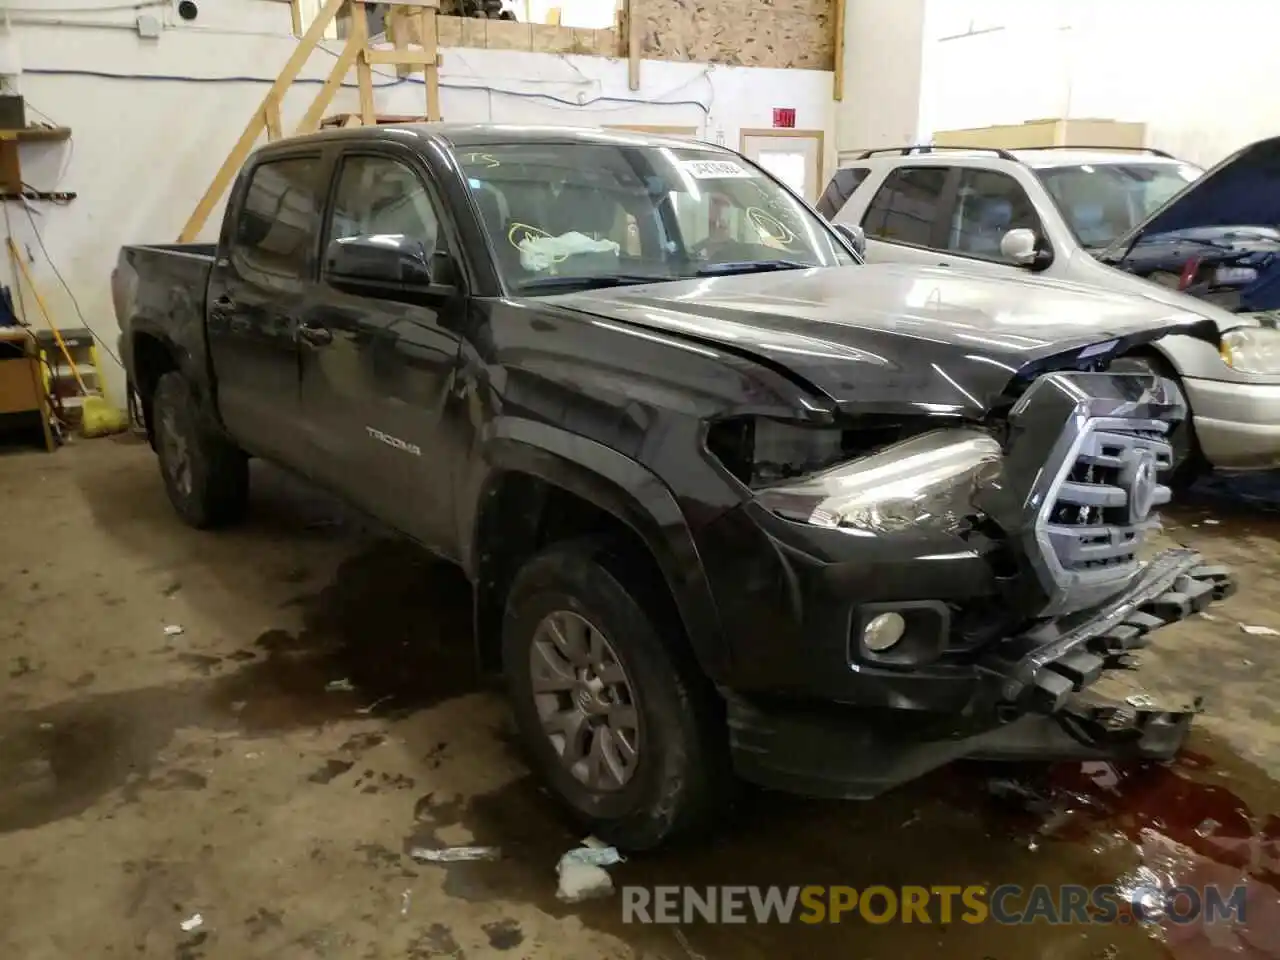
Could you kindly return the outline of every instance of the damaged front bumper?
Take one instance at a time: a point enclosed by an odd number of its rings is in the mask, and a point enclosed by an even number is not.
[[[1125,592],[1096,610],[1044,624],[1002,643],[977,666],[976,693],[963,717],[914,716],[907,711],[849,709],[840,705],[781,706],[726,693],[734,763],[740,776],[768,787],[819,796],[869,798],[960,758],[1057,761],[1061,759],[1172,758],[1184,741],[1201,701],[1163,703],[1143,694],[1109,698],[1094,687],[1109,672],[1135,670],[1134,651],[1146,646],[1153,630],[1185,618],[1234,592],[1234,579],[1225,568],[1206,564],[1197,552],[1179,548],[1162,553],[1147,564]]]

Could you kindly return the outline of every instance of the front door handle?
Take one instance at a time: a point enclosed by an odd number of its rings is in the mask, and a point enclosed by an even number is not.
[[[298,335],[301,340],[314,347],[322,347],[332,343],[333,336],[330,330],[323,326],[307,324],[300,324],[298,328]]]

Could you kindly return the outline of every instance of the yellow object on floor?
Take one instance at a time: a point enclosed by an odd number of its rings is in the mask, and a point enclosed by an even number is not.
[[[81,433],[86,437],[98,437],[127,430],[129,424],[126,412],[112,405],[107,397],[101,374],[98,368],[96,347],[91,330],[84,330],[71,337],[71,346],[54,321],[41,293],[13,240],[8,238],[9,256],[25,281],[65,363],[49,355],[52,345],[42,342],[42,354],[47,366],[46,387],[50,395],[59,397],[61,405],[72,405],[73,401],[79,401]],[[80,397],[61,395],[58,384],[67,373],[72,379]],[[87,385],[84,374],[90,374],[96,383],[93,390]],[[81,352],[79,363],[73,352],[73,346]],[[42,335],[37,340],[46,340]]]
[[[112,405],[104,396],[86,395],[81,410],[81,430],[83,435],[90,438],[123,432],[128,428],[128,420],[126,412]]]

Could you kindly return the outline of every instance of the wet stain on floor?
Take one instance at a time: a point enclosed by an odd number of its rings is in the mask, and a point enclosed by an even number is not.
[[[469,633],[469,586],[456,570],[399,541],[381,541],[342,564],[333,583],[303,603],[304,627],[296,633],[273,628],[258,637],[252,659],[181,652],[175,659],[205,680],[78,698],[35,712],[0,711],[0,766],[19,771],[12,787],[0,786],[0,833],[36,826],[79,813],[112,789],[132,784],[131,797],[143,786],[155,755],[181,727],[260,734],[362,716],[394,718],[477,689],[472,650],[462,639]],[[353,764],[332,758],[310,779],[326,784]],[[373,742],[378,734],[366,734],[352,748]]]
[[[1243,923],[1229,927],[1127,919],[1112,924],[1068,927],[970,925],[963,922],[919,924],[870,924],[854,916],[839,924],[709,925],[694,917],[677,927],[624,924],[618,897],[571,906],[557,901],[548,868],[583,835],[531,777],[465,802],[424,797],[406,846],[434,845],[440,828],[464,824],[476,844],[501,847],[501,861],[441,864],[446,894],[470,902],[530,902],[551,915],[573,915],[642,949],[671,952],[676,928],[691,956],[765,958],[904,955],[941,951],[944,956],[1041,957],[1280,957],[1280,830],[1274,815],[1254,812],[1232,789],[1253,793],[1262,810],[1280,807],[1280,790],[1257,770],[1220,768],[1202,754],[1171,765],[957,765],[871,802],[852,805],[749,791],[733,819],[715,836],[668,851],[639,855],[609,870],[616,886],[780,886],[826,884],[864,889],[871,886],[1016,885],[1029,892],[1036,884],[1115,885],[1123,897],[1138,886],[1216,885],[1228,898],[1237,887],[1248,891]]]

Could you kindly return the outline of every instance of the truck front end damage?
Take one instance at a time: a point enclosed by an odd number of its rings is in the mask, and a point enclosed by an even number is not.
[[[913,434],[831,467],[759,485],[749,507],[705,530],[702,550],[709,574],[721,590],[737,583],[736,613],[724,613],[734,635],[734,677],[725,687],[735,764],[740,774],[761,784],[818,795],[867,798],[956,759],[1169,758],[1181,747],[1200,702],[1165,702],[1111,681],[1141,677],[1135,652],[1148,645],[1158,629],[1196,613],[1234,590],[1230,572],[1183,548],[1153,554],[1145,539],[1160,526],[1155,509],[1170,499],[1161,478],[1173,461],[1167,433],[1186,415],[1179,393],[1167,381],[1149,376],[1070,372],[1045,374],[985,424],[956,424]],[[738,451],[738,473],[744,457],[767,460],[758,443],[748,454]],[[722,440],[714,450],[722,461],[735,462]]]

